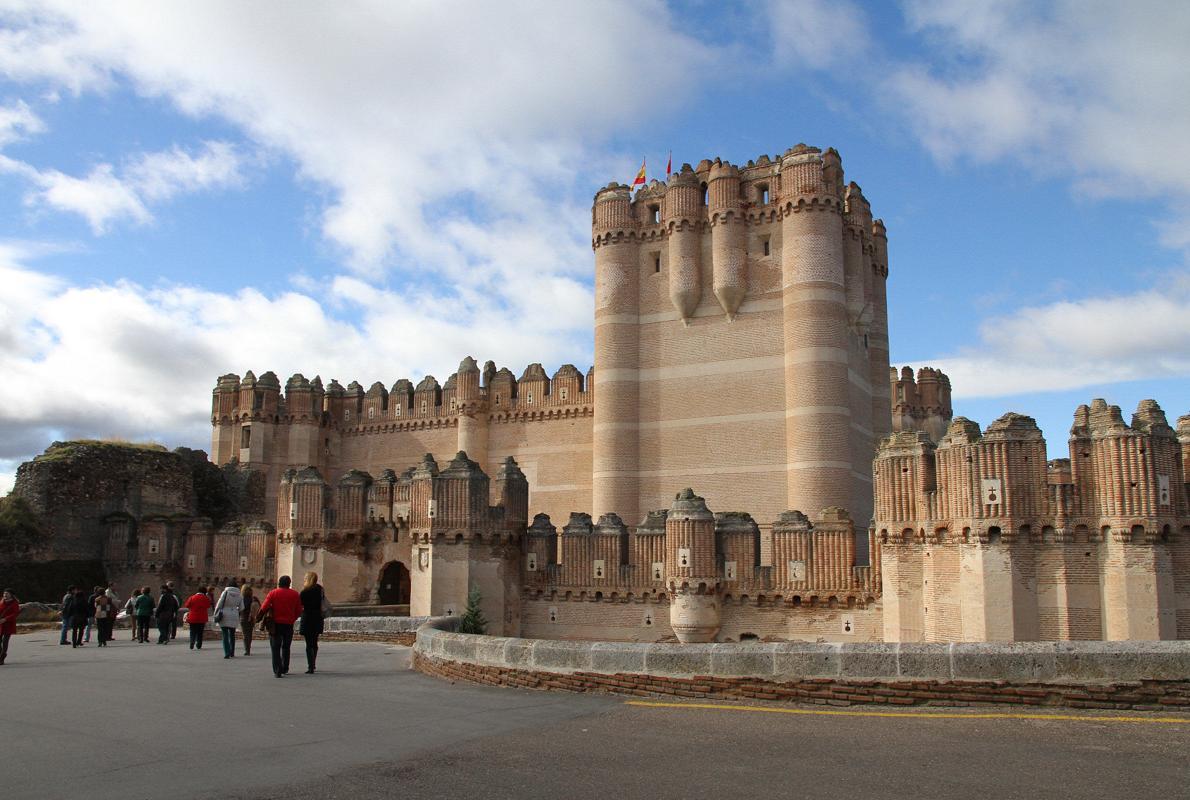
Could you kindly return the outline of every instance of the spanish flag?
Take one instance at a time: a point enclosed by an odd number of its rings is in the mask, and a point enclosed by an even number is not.
[[[637,186],[646,184],[646,163],[644,158],[642,158],[642,164],[638,172],[631,185],[631,189]]]
[[[672,151],[671,151],[668,158],[666,170],[667,181],[670,176],[672,172]]]

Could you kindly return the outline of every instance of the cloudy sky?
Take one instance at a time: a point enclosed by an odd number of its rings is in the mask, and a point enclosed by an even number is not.
[[[904,1],[899,5],[810,0],[741,3],[581,2],[89,3],[0,1],[0,491],[8,490],[15,466],[58,438],[106,436],[207,447],[210,391],[218,374],[252,370],[370,382],[449,374],[466,353],[521,371],[527,362],[591,363],[592,266],[588,208],[596,186],[630,178],[644,155],[658,177],[670,149],[677,164],[718,156],[738,163],[804,142],[836,148],[890,230],[890,321],[894,363],[943,366],[955,383],[956,411],[986,424],[1009,408],[1036,416],[1060,456],[1074,406],[1100,395],[1130,411],[1141,397],[1157,397],[1173,419],[1190,408],[1190,3]]]

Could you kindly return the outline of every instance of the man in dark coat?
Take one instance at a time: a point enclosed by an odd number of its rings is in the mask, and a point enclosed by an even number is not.
[[[167,585],[162,587],[156,610],[157,623],[159,633],[158,644],[169,644],[171,627],[175,622],[180,607],[180,603],[170,587]]]

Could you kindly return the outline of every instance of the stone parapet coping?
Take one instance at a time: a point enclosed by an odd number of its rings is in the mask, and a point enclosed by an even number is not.
[[[428,621],[435,618],[423,616],[418,617],[398,616],[347,616],[343,617],[330,617],[324,620],[324,633],[380,634],[415,633]]]
[[[457,634],[458,617],[428,618],[417,631],[414,653],[435,662],[449,662],[528,672],[559,674],[647,675],[674,678],[754,678],[777,683],[810,679],[951,682],[972,681],[1029,684],[1089,685],[1144,681],[1190,682],[1190,641],[959,643],[811,643],[807,642],[680,644],[540,640]]]

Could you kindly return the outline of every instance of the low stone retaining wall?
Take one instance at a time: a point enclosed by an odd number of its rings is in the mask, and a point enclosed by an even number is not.
[[[329,617],[324,622],[324,632],[321,639],[331,641],[375,641],[412,646],[417,638],[419,628],[432,618],[426,617],[364,616],[353,617]]]
[[[414,667],[430,675],[493,685],[576,691],[601,691],[644,696],[669,695],[692,698],[777,700],[837,705],[871,704],[955,706],[975,704],[1038,705],[1120,709],[1190,711],[1190,642],[1099,642],[931,644],[853,644],[761,643],[685,645],[555,641],[454,634],[457,618],[433,618],[419,630],[414,649]]]

